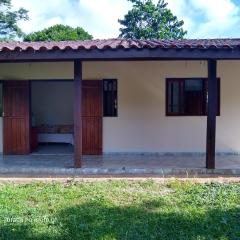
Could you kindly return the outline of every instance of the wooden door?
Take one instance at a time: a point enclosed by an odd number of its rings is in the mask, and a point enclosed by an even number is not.
[[[3,153],[7,155],[16,154],[30,154],[30,93],[30,86],[28,81],[4,81],[3,94]]]
[[[83,155],[102,155],[102,113],[103,115],[102,106],[102,81],[89,80],[83,81],[82,98],[82,139]]]

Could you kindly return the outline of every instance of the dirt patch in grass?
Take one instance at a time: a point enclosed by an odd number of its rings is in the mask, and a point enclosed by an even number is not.
[[[148,177],[99,177],[95,176],[97,177],[85,178],[87,177],[81,178],[82,177],[66,178],[16,178],[12,177],[10,178],[0,177],[0,184],[3,183],[8,183],[25,184],[34,182],[53,183],[55,182],[60,183],[64,183],[68,184],[74,182],[93,182],[114,181],[121,180],[134,181],[145,181],[150,179],[151,180],[160,183],[166,183],[170,181],[180,181],[187,182],[189,181],[195,183],[208,183],[212,182],[223,183],[240,183],[240,177],[217,177],[195,178],[184,178],[172,177],[168,178]]]

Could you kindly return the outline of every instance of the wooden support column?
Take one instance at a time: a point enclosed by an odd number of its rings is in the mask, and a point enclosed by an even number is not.
[[[74,60],[74,167],[77,168],[81,168],[82,162],[82,62],[79,60]]]
[[[214,169],[215,167],[215,155],[216,135],[216,124],[217,104],[217,64],[216,60],[208,60],[208,98],[207,125],[207,131],[206,152],[206,168],[209,169]]]

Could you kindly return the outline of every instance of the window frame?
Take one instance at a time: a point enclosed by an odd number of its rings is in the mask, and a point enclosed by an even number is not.
[[[180,85],[181,82],[183,82],[183,89],[185,86],[185,81],[188,80],[196,80],[198,79],[203,81],[203,89],[204,99],[207,99],[207,94],[208,86],[207,81],[208,83],[208,78],[198,77],[189,77],[187,78],[166,78],[165,85],[165,116],[170,117],[175,117],[173,116],[179,117],[177,116],[188,117],[196,117],[207,116],[207,101],[204,101],[206,105],[205,110],[204,108],[205,112],[206,113],[197,115],[195,114],[185,114],[184,111],[181,115],[180,111],[177,113],[170,112],[168,111],[169,101],[168,90],[169,92],[169,82],[172,81],[170,82],[176,81]],[[221,78],[217,78],[219,84],[218,85],[218,90],[217,88],[218,94],[218,104],[217,115],[215,116],[220,116],[221,114]]]
[[[103,108],[103,117],[111,118],[114,117],[112,118],[118,117],[118,79],[116,78],[104,78],[106,79],[102,79],[102,90],[103,98],[102,96]],[[105,112],[105,106],[104,101],[105,101],[104,97],[105,99],[104,92],[105,92],[104,87],[104,82],[110,82],[108,81],[116,82],[116,92],[115,90],[116,94],[115,96],[116,104],[116,113],[113,115],[106,115]]]

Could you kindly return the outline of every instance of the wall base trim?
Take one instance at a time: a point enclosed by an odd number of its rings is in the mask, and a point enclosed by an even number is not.
[[[113,155],[130,156],[174,156],[190,156],[188,157],[195,156],[206,156],[206,152],[103,152],[103,155]],[[216,156],[240,156],[240,152],[216,152]]]

